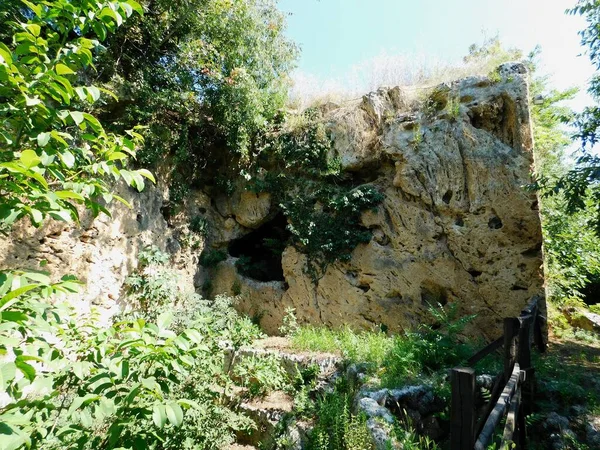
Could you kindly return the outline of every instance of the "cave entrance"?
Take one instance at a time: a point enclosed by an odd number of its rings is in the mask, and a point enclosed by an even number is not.
[[[588,274],[587,277],[589,281],[580,291],[582,295],[584,302],[589,306],[597,304],[600,304],[600,278],[598,275]]]
[[[276,281],[284,281],[282,262],[282,254],[291,236],[287,228],[287,218],[280,212],[275,218],[246,235],[230,242],[228,250],[230,255],[240,259],[235,263],[239,273],[250,278],[263,282]]]

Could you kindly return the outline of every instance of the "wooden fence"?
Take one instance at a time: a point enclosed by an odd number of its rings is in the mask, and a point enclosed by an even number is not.
[[[497,377],[491,392],[491,397],[479,419],[475,409],[476,391],[476,377],[474,369],[470,367],[454,368],[451,372],[452,401],[451,406],[451,450],[485,450],[492,440],[496,429],[506,414],[506,420],[500,449],[515,448],[526,449],[526,435],[525,416],[531,412],[533,406],[535,391],[535,372],[531,364],[531,348],[533,342],[541,353],[547,349],[543,333],[545,317],[540,312],[541,296],[534,296],[517,318],[504,318],[504,332],[502,336],[472,356],[467,363],[471,367],[490,353],[503,348],[504,369]]]

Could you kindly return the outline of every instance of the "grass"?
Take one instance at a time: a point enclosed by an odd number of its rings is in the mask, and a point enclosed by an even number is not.
[[[445,312],[440,314],[438,309],[437,318],[448,321],[435,330],[425,326],[418,332],[405,333],[401,335],[389,335],[380,331],[355,331],[348,327],[334,330],[323,327],[303,326],[296,329],[291,335],[292,345],[299,350],[341,353],[348,363],[364,365],[370,374],[379,378],[383,387],[396,387],[411,382],[436,381],[444,370],[459,364],[468,358],[474,351],[475,347],[469,343],[462,342],[458,335],[467,321],[462,319],[454,323],[452,313]]]
[[[374,91],[383,86],[401,86],[406,96],[413,100],[419,97],[421,93],[443,83],[448,83],[465,77],[477,75],[486,76],[493,73],[499,64],[514,59],[516,50],[503,51],[499,47],[496,53],[490,53],[488,57],[470,58],[461,61],[435,60],[429,56],[414,54],[398,54],[382,53],[353,66],[341,77],[324,79],[300,72],[292,74],[293,84],[290,94],[290,107],[303,111],[308,107],[331,102],[339,104],[361,98],[363,94]],[[485,40],[482,47],[498,44],[497,38]]]
[[[336,330],[322,327],[308,326],[302,326],[291,336],[293,346],[300,350],[304,350],[324,352],[341,352],[343,357],[351,363],[364,363],[375,366],[381,365],[393,345],[395,338],[388,336],[382,332],[362,331],[358,333],[347,327]]]

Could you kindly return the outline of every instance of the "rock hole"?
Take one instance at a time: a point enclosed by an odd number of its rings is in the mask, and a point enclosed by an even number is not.
[[[467,272],[474,278],[476,278],[482,275],[482,273],[483,272],[472,269]]]
[[[527,291],[528,289],[529,288],[522,286],[518,285],[514,285],[511,287],[511,291]]]
[[[462,217],[461,216],[457,216],[455,220],[455,224],[460,227],[464,227],[464,221]]]
[[[526,250],[521,253],[523,257],[530,258],[535,258],[539,256],[541,249],[541,243],[536,245],[536,246]]]
[[[488,222],[488,227],[491,229],[499,229],[503,227],[503,224],[500,218],[499,218],[495,216],[491,218],[490,218]]]
[[[357,286],[359,287],[358,288],[362,290],[362,291],[366,293],[367,292],[371,289],[369,284],[361,284]]]
[[[537,211],[538,209],[539,211],[539,205],[537,200],[533,202],[531,206],[531,210]]]
[[[291,234],[287,229],[287,220],[283,214],[278,214],[275,218],[246,235],[230,242],[228,250],[231,256],[239,258],[236,264],[239,273],[245,276],[262,282],[277,281],[284,281],[281,259],[283,251],[287,245]]]
[[[453,196],[453,192],[450,190],[449,190],[443,195],[442,199],[444,203],[449,204]]]
[[[446,289],[440,286],[433,282],[429,281],[424,281],[421,286],[421,305],[429,307],[436,307],[439,305],[443,306],[447,304],[448,300],[447,296]]]
[[[143,219],[143,218],[142,214],[138,213],[136,216],[136,221],[141,224]]]
[[[207,210],[206,208],[202,207],[201,206],[198,210],[199,213],[202,214],[206,214]]]

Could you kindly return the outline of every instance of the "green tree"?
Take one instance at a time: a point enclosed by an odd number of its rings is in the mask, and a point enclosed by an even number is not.
[[[567,171],[557,180],[542,179],[540,184],[547,194],[562,192],[565,200],[565,210],[569,215],[586,209],[589,213],[589,224],[600,234],[600,186],[598,182],[600,178],[600,158],[592,150],[598,139],[598,134],[600,127],[600,107],[592,106],[586,108],[574,118],[573,123],[577,131],[572,138],[581,142],[581,149],[574,166]],[[595,0],[579,0],[575,7],[566,11],[568,14],[581,15],[586,19],[588,27],[580,32],[581,44],[586,47],[589,58],[596,69],[600,71],[600,3]],[[588,91],[596,101],[600,100],[600,74],[596,73],[592,78],[589,84]]]
[[[142,4],[146,12],[144,18],[136,18],[107,38],[104,44],[107,48],[98,64],[97,79],[118,93],[119,101],[106,102],[98,112],[115,130],[125,129],[140,121],[147,125],[144,148],[139,152],[140,162],[146,167],[169,167],[166,179],[170,185],[170,198],[174,204],[180,202],[192,184],[214,184],[217,173],[231,178],[240,172],[236,162],[249,156],[257,132],[276,119],[286,100],[289,83],[288,74],[293,66],[297,52],[295,46],[284,36],[285,16],[276,9],[276,0],[144,0]]]
[[[106,211],[105,204],[114,199],[126,202],[112,193],[106,178],[122,180],[142,191],[145,178],[154,179],[148,170],[130,171],[126,169],[127,160],[135,156],[135,149],[142,136],[131,130],[126,136],[107,132],[97,118],[90,112],[93,105],[110,92],[87,83],[81,72],[93,66],[94,52],[98,51],[100,44],[93,36],[115,29],[136,10],[142,10],[134,0],[106,2],[56,0],[31,2],[23,0],[19,10],[24,21],[3,24],[3,28],[12,30],[12,37],[0,43],[0,124],[0,221],[5,226],[10,226],[19,218],[28,216],[34,225],[39,226],[47,215],[60,220],[78,219],[76,204],[83,204],[95,212]],[[9,13],[15,15],[15,5],[4,2],[0,7],[10,6]]]

